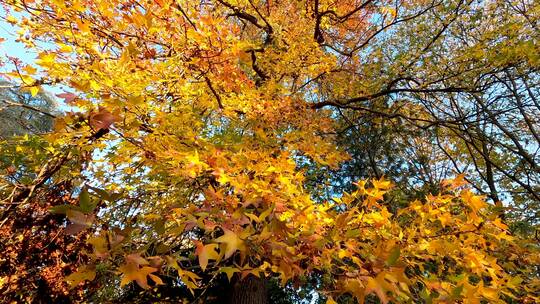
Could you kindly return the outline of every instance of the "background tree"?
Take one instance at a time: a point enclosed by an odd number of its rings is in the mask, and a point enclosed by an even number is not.
[[[372,116],[385,120],[384,126],[394,126],[389,133],[406,135],[392,141],[394,148],[403,144],[416,151],[403,157],[413,163],[427,156],[430,161],[421,165],[409,163],[407,167],[422,171],[421,183],[434,187],[451,172],[465,173],[478,191],[485,193],[494,202],[504,201],[512,206],[513,215],[537,225],[538,181],[537,169],[539,144],[537,136],[539,125],[538,116],[538,4],[531,2],[494,1],[486,2],[441,1],[425,3],[411,10],[398,6],[387,16],[367,30],[374,35],[361,40],[360,46],[336,48],[345,62],[362,60],[363,64],[354,71],[358,80],[345,94],[336,94],[331,75],[322,75],[314,82],[326,95],[315,107],[335,106],[342,109],[340,116],[351,116],[344,119],[346,126],[362,126]],[[414,130],[411,134],[404,130]]]
[[[31,92],[24,92],[18,85],[5,81],[0,81],[0,121],[2,128],[0,131],[0,138],[3,139],[13,136],[28,134],[41,134],[52,131],[54,113],[57,112],[57,106],[54,98],[45,93],[41,92],[33,96]]]
[[[75,264],[85,260],[86,234],[75,236],[65,235],[65,216],[49,212],[51,207],[67,204],[78,204],[78,200],[70,196],[74,191],[71,179],[51,178],[65,165],[69,164],[71,170],[75,170],[76,165],[65,157],[52,156],[47,150],[51,147],[38,136],[52,131],[53,119],[57,111],[55,100],[43,91],[33,96],[29,92],[25,92],[15,84],[4,81],[1,95],[3,107],[0,113],[0,123],[3,127],[0,132],[0,196],[2,200],[0,206],[0,250],[3,254],[0,264],[0,294],[2,299],[30,303],[68,303],[81,300],[86,292],[90,289],[90,285],[70,290],[69,285],[65,280],[76,269]]]

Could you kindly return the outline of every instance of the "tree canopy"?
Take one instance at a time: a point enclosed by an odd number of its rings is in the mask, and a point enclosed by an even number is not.
[[[1,248],[11,253],[0,259],[0,292],[7,299],[40,302],[40,294],[23,286],[29,277],[49,291],[50,301],[106,301],[140,293],[144,299],[210,302],[220,295],[210,291],[232,285],[228,301],[235,303],[266,303],[260,282],[275,279],[282,288],[309,289],[327,303],[353,301],[390,303],[534,303],[540,301],[539,254],[538,248],[540,109],[538,101],[540,54],[538,22],[540,6],[536,1],[491,0],[297,1],[217,0],[213,1],[169,0],[1,0],[5,20],[16,28],[17,40],[38,56],[34,63],[4,62],[4,76],[28,97],[39,95],[45,85],[65,87],[59,95],[70,109],[61,114],[28,105],[22,108],[54,119],[54,130],[46,134],[22,135],[2,142],[0,228]],[[20,221],[37,215],[43,222]],[[30,261],[23,250],[35,249]],[[52,258],[39,261],[40,251]]]

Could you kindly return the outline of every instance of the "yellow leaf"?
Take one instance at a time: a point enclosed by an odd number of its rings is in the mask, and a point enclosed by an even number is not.
[[[366,287],[366,294],[368,294],[374,292],[378,297],[383,304],[384,304],[388,303],[388,299],[386,295],[386,293],[383,287],[384,283],[384,273],[379,273],[376,278],[368,278],[368,281]]]
[[[221,185],[227,184],[226,183],[230,182],[230,180],[227,175],[223,173],[219,173],[219,178],[218,176],[217,180]]]
[[[154,281],[156,285],[164,285],[163,281],[158,276],[151,274],[147,275]]]
[[[82,282],[88,280],[90,281],[94,279],[96,275],[95,271],[92,266],[82,266],[75,272],[71,274],[65,278],[65,281],[69,284],[70,288],[74,288]]]
[[[392,18],[395,18],[397,14],[396,10],[392,7],[388,6],[381,8],[381,13],[386,15],[387,14],[392,16]]]
[[[464,190],[461,195],[465,203],[475,212],[487,206],[487,204],[482,196],[475,195],[469,190]]]
[[[97,91],[101,89],[101,85],[94,80],[90,80],[90,86],[92,89]]]
[[[240,270],[236,268],[232,267],[221,267],[219,271],[225,273],[229,281],[230,282],[234,274],[235,273],[240,272]]]
[[[30,92],[32,97],[34,97],[39,93],[40,89],[40,87],[38,86],[33,86],[29,88]]]
[[[352,294],[356,299],[359,303],[364,303],[365,296],[366,292],[364,285],[358,280],[354,279],[350,279],[345,282],[345,290]]]
[[[500,218],[497,217],[493,222],[492,220],[492,224],[497,227],[501,229],[502,230],[508,230],[508,226],[502,222]]]
[[[392,187],[392,183],[389,181],[387,181],[382,177],[378,180],[373,179],[372,182],[373,186],[377,189],[386,190],[391,188]]]
[[[123,286],[131,282],[132,281],[136,281],[139,286],[144,289],[148,289],[149,287],[147,280],[147,276],[152,273],[157,271],[157,268],[145,266],[140,268],[136,263],[132,262],[128,262],[128,263],[121,266],[118,269],[123,275],[120,285]]]
[[[94,237],[90,237],[87,241],[87,243],[92,245],[94,249],[94,254],[99,257],[104,257],[108,254],[107,243],[104,237],[98,236]]]
[[[38,55],[38,59],[36,61],[37,64],[41,66],[47,67],[50,66],[55,63],[56,58],[56,54],[51,52],[47,53],[43,52]]]
[[[24,84],[29,85],[31,85],[35,83],[35,81],[31,76],[23,74],[24,75],[20,75],[20,78]]]
[[[464,174],[460,174],[455,177],[456,178],[451,179],[447,179],[443,180],[441,184],[442,184],[443,187],[448,187],[451,189],[459,188],[460,187],[468,184],[469,183],[465,180],[465,176]]]
[[[89,23],[86,22],[82,20],[76,20],[76,23],[80,31],[84,33],[89,33],[91,29]]]
[[[60,43],[58,44],[60,48],[59,49],[60,52],[67,53],[71,52],[74,49],[70,46],[62,43]]]
[[[334,301],[332,297],[333,296],[329,296],[327,299],[326,304],[336,304],[338,303]]]
[[[11,24],[13,25],[18,23],[18,22],[17,18],[11,15],[9,15],[8,17],[7,15],[6,21]]]
[[[225,253],[223,257],[228,258],[234,254],[237,250],[244,251],[245,249],[245,245],[243,241],[233,232],[229,230],[225,229],[224,230],[224,235],[214,240],[218,243],[221,243],[225,245]]]
[[[31,65],[27,65],[21,70],[23,70],[29,75],[34,75],[37,71],[37,69]]]
[[[443,227],[447,227],[445,226],[452,220],[452,216],[447,212],[445,212],[441,214],[435,219],[438,219]]]

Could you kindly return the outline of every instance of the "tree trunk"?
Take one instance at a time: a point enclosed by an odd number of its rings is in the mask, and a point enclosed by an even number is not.
[[[243,279],[239,279],[235,281],[232,285],[232,289],[230,295],[229,304],[267,304],[267,291],[266,280],[263,278],[259,278],[250,274],[249,276]]]

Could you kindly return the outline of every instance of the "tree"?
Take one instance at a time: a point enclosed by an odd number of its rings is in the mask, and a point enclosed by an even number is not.
[[[32,303],[66,303],[82,299],[84,289],[88,289],[89,285],[71,290],[64,280],[68,275],[76,270],[76,264],[87,257],[82,251],[86,246],[86,233],[75,236],[64,236],[64,216],[49,212],[50,207],[66,204],[77,204],[78,200],[68,194],[73,190],[71,180],[55,180],[51,178],[64,164],[74,165],[65,158],[46,159],[50,156],[43,152],[49,145],[38,136],[52,131],[56,108],[55,100],[44,92],[26,92],[14,83],[2,82],[1,102],[4,106],[0,112],[0,124],[4,127],[0,131],[0,158],[1,182],[0,195],[3,199],[0,208],[0,250],[3,254],[0,264],[0,290],[3,299]],[[42,168],[43,163],[48,164]]]
[[[437,97],[469,95],[480,108],[473,114],[494,125],[496,121],[470,80],[483,80],[499,60],[484,69],[476,50],[501,40],[493,28],[472,47],[459,39],[463,25],[485,20],[501,12],[496,2],[430,1],[132,1],[43,1],[6,1],[6,20],[20,27],[19,40],[38,52],[37,69],[22,65],[6,75],[22,81],[32,91],[44,84],[63,84],[71,89],[61,96],[80,113],[68,113],[56,120],[55,132],[42,137],[48,147],[28,156],[32,164],[45,157],[55,161],[41,168],[40,180],[32,180],[23,187],[8,180],[3,183],[15,193],[10,202],[17,204],[33,197],[36,189],[47,189],[49,178],[73,181],[70,196],[78,196],[78,203],[55,206],[52,211],[66,215],[69,223],[65,230],[87,240],[89,257],[67,279],[74,288],[88,282],[117,283],[127,289],[89,291],[87,295],[99,298],[117,292],[114,296],[128,298],[145,288],[147,297],[157,297],[163,285],[178,289],[176,295],[204,302],[216,300],[212,289],[221,289],[231,303],[266,303],[265,280],[277,277],[281,285],[314,286],[330,304],[349,296],[359,301],[402,302],[471,302],[538,301],[538,246],[525,236],[511,234],[500,209],[466,187],[463,174],[452,180],[431,181],[430,189],[398,206],[393,205],[390,182],[381,177],[385,173],[377,164],[378,150],[368,153],[375,178],[368,180],[338,180],[341,185],[352,184],[345,193],[325,190],[325,171],[336,170],[351,157],[336,143],[343,120],[359,113],[370,113],[375,127],[381,124],[377,120],[417,127],[430,135],[425,142],[438,138],[453,147],[463,143],[447,133],[458,129],[460,141],[472,126],[488,134],[469,114],[454,120],[436,115],[447,111]],[[515,42],[533,40],[537,6],[525,4],[536,9],[518,15],[506,14],[513,26],[525,30],[500,43],[496,49],[516,48]],[[536,160],[505,139],[498,142],[532,166]],[[389,138],[426,139],[410,130]],[[507,51],[500,65],[524,59]],[[478,134],[473,140],[491,144],[492,138]],[[478,157],[475,151],[447,158]],[[431,126],[446,126],[442,132],[432,131]],[[467,37],[474,37],[474,30],[466,26]],[[511,139],[514,131],[499,130]],[[517,46],[534,50],[534,43]],[[389,136],[385,126],[376,131]],[[495,163],[483,161],[486,170]],[[538,63],[530,54],[530,66]],[[432,164],[420,158],[417,163]]]
[[[361,95],[356,87],[346,94],[336,95],[332,78],[316,80],[319,88],[331,97],[318,103],[317,107],[335,106],[342,109],[341,115],[347,116],[348,125],[361,125],[371,117],[379,117],[392,134],[401,135],[392,141],[394,146],[402,144],[412,147],[428,146],[432,159],[443,159],[417,168],[425,171],[423,183],[435,185],[451,170],[466,174],[477,190],[487,195],[494,202],[503,201],[510,202],[516,210],[515,216],[536,224],[538,208],[538,138],[539,118],[538,95],[538,4],[526,1],[518,5],[510,1],[490,1],[485,3],[456,1],[430,2],[431,8],[417,7],[417,14],[408,14],[408,10],[401,8],[387,25],[396,31],[384,39],[370,40],[368,55],[358,53],[367,48],[345,47],[338,52],[347,58],[362,58],[363,64],[356,73],[363,77],[354,83],[358,87],[371,89]],[[372,25],[374,33],[384,28],[386,23]]]
[[[12,136],[27,134],[40,134],[52,131],[54,113],[56,110],[56,104],[53,98],[45,93],[37,93],[33,95],[29,92],[23,92],[16,84],[12,84],[6,81],[0,81],[0,105],[0,122],[2,125],[2,129],[0,132],[0,138],[5,139]]]

